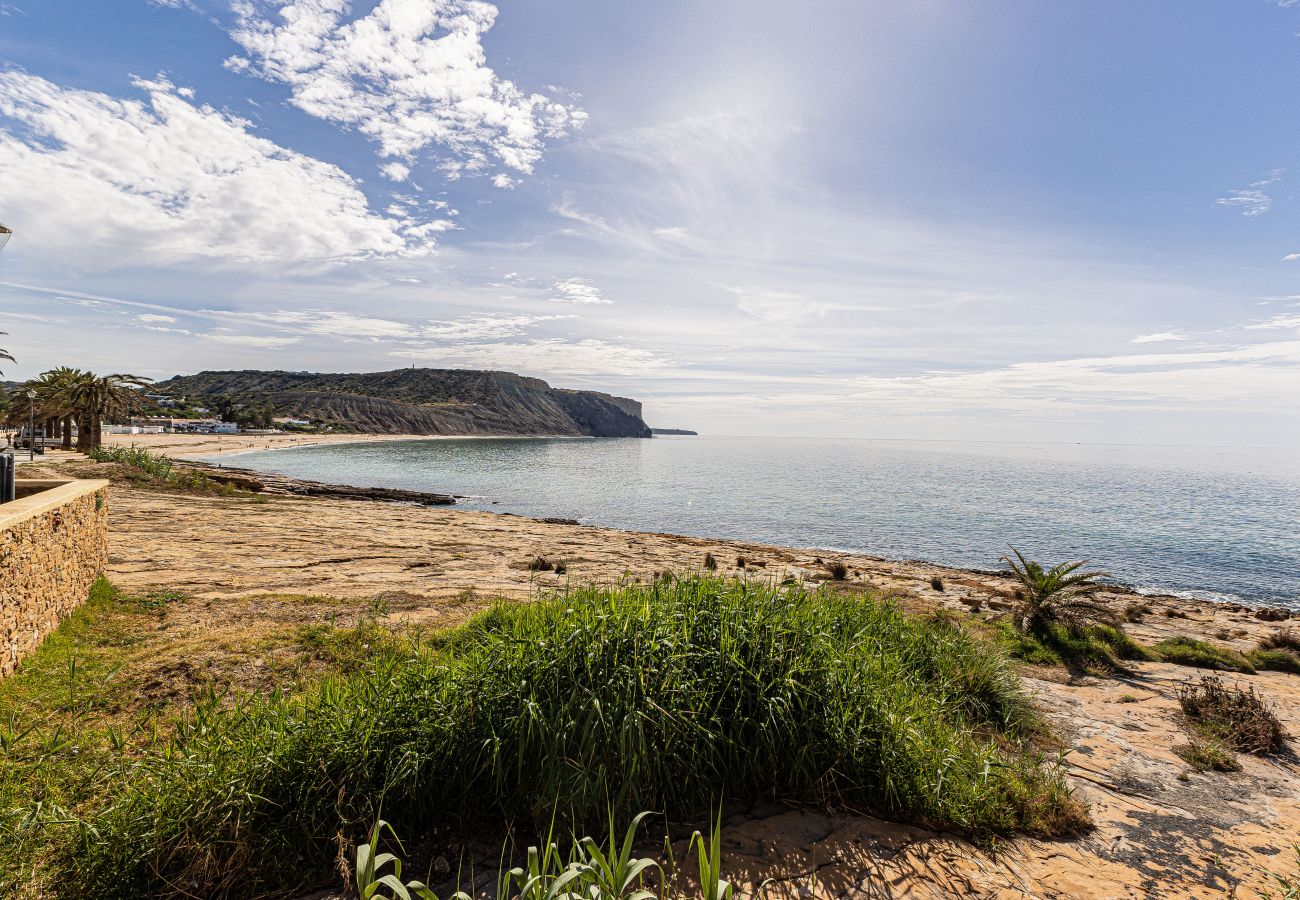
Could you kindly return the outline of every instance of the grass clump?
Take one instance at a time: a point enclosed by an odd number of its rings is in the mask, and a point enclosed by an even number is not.
[[[1256,649],[1249,651],[1245,654],[1251,665],[1259,671],[1279,671],[1300,674],[1300,654],[1293,651],[1281,649]]]
[[[842,581],[846,579],[849,572],[849,568],[844,562],[836,560],[828,563],[826,567],[827,572],[831,579],[837,581]]]
[[[933,590],[940,592],[945,591],[945,585],[941,577],[937,575],[933,575],[930,580],[930,585]]]
[[[1207,740],[1193,740],[1188,744],[1173,748],[1174,752],[1198,772],[1214,771],[1223,772],[1240,772],[1241,766],[1234,753],[1215,739]]]
[[[718,799],[787,798],[867,807],[883,814],[976,835],[1016,831],[1060,835],[1087,827],[1086,814],[1069,793],[1062,770],[1031,751],[1026,741],[1036,723],[1014,672],[1000,655],[947,621],[910,618],[888,603],[703,577],[605,589],[583,588],[545,602],[495,607],[471,620],[436,652],[427,649],[383,658],[364,671],[333,679],[299,698],[251,698],[232,709],[198,704],[165,750],[132,760],[116,796],[63,847],[61,875],[73,895],[134,896],[180,890],[211,897],[274,892],[327,878],[335,834],[355,833],[377,818],[377,808],[409,834],[442,823],[544,822],[556,814],[577,828],[646,807],[697,816]]]
[[[716,571],[718,567],[718,564],[715,556],[710,552],[706,552],[703,562],[704,569],[708,571]]]
[[[1246,656],[1257,669],[1288,672],[1300,674],[1300,633],[1295,632],[1290,626],[1271,632],[1260,640],[1257,649],[1248,652]]]
[[[1069,626],[1057,623],[1042,625],[1028,632],[1019,631],[1010,622],[1001,622],[995,626],[1009,655],[1030,664],[1056,666],[1106,674],[1125,671],[1127,661],[1141,661],[1154,659],[1152,652],[1136,642],[1119,626],[1094,624]]]
[[[1280,722],[1261,696],[1251,686],[1245,689],[1225,684],[1220,677],[1206,675],[1198,682],[1182,685],[1179,692],[1179,703],[1191,726],[1203,735],[1239,752],[1264,754],[1280,752],[1288,738]]]
[[[1255,673],[1255,668],[1247,657],[1238,651],[1186,636],[1178,636],[1160,641],[1153,648],[1158,657],[1164,661],[1176,664],[1194,667],[1248,673]]]
[[[530,560],[528,566],[529,571],[538,572],[552,571],[556,566],[545,557],[539,555]]]

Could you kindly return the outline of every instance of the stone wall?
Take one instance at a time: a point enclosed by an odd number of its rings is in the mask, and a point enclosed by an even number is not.
[[[0,506],[0,675],[9,675],[71,611],[84,602],[93,583],[106,570],[107,558],[108,481],[98,480],[27,482],[19,480],[20,499]]]

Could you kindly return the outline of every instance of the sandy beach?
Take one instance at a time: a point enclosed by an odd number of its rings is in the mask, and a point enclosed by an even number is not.
[[[708,552],[727,576],[823,583],[828,591],[863,590],[894,597],[904,607],[926,615],[942,608],[976,626],[1009,609],[1013,583],[1003,575],[760,544],[612,530],[475,511],[299,497],[186,495],[115,482],[112,490],[110,579],[128,592],[168,591],[185,598],[167,614],[167,639],[187,646],[185,663],[159,667],[158,688],[182,695],[194,678],[216,671],[259,684],[275,651],[243,649],[285,623],[335,621],[379,607],[393,626],[450,627],[500,599],[518,602],[564,589],[568,583],[653,579],[659,571],[699,571]],[[1300,835],[1300,764],[1293,755],[1269,758],[1243,755],[1240,773],[1191,772],[1173,749],[1186,741],[1176,690],[1202,671],[1162,662],[1143,662],[1128,676],[1102,678],[1050,668],[1026,667],[1025,682],[1066,747],[1073,782],[1098,826],[1090,835],[1066,841],[1009,840],[994,855],[951,836],[865,817],[779,807],[752,809],[727,826],[733,867],[780,879],[818,868],[818,896],[842,896],[872,876],[894,887],[889,896],[1080,897],[1224,897],[1233,889],[1264,885],[1265,873],[1285,864],[1284,850]],[[1183,634],[1245,650],[1277,626],[1248,609],[1166,597],[1141,597],[1119,590],[1102,595],[1117,610],[1142,602],[1147,612],[1126,628],[1143,644]],[[1266,695],[1291,734],[1300,733],[1300,677],[1274,672],[1229,677]],[[237,443],[200,436],[165,437],[153,442],[154,449],[188,455]],[[51,474],[103,475],[111,466],[68,461],[49,466]],[[566,562],[566,574],[530,571],[529,562],[539,556]],[[829,581],[825,565],[835,559],[848,567],[845,581]],[[280,447],[308,441],[285,435]]]
[[[284,433],[263,435],[234,434],[230,435],[198,434],[117,434],[104,436],[104,443],[115,446],[138,446],[179,459],[230,455],[255,451],[327,444],[417,440],[433,440],[437,437],[424,435],[320,434],[300,434]]]

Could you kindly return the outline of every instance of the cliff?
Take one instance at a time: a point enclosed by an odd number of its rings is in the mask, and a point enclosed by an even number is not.
[[[151,389],[179,397],[216,402],[223,397],[237,404],[269,404],[277,415],[314,420],[340,429],[383,434],[650,437],[652,433],[641,417],[640,402],[597,392],[553,388],[544,381],[504,372],[439,369],[402,369],[385,372],[340,374],[270,371],[206,371],[159,382]]]

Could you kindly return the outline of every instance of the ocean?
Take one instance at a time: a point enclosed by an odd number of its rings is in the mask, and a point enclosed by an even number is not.
[[[703,436],[643,439],[460,439],[324,445],[247,453],[210,461],[321,481],[466,495],[462,507],[545,517],[564,517],[595,525],[858,552],[893,559],[916,559],[965,568],[994,569],[1010,545],[1045,563],[1082,558],[1136,589],[1205,599],[1300,606],[1300,454],[1280,450],[1081,444],[908,441]]]

